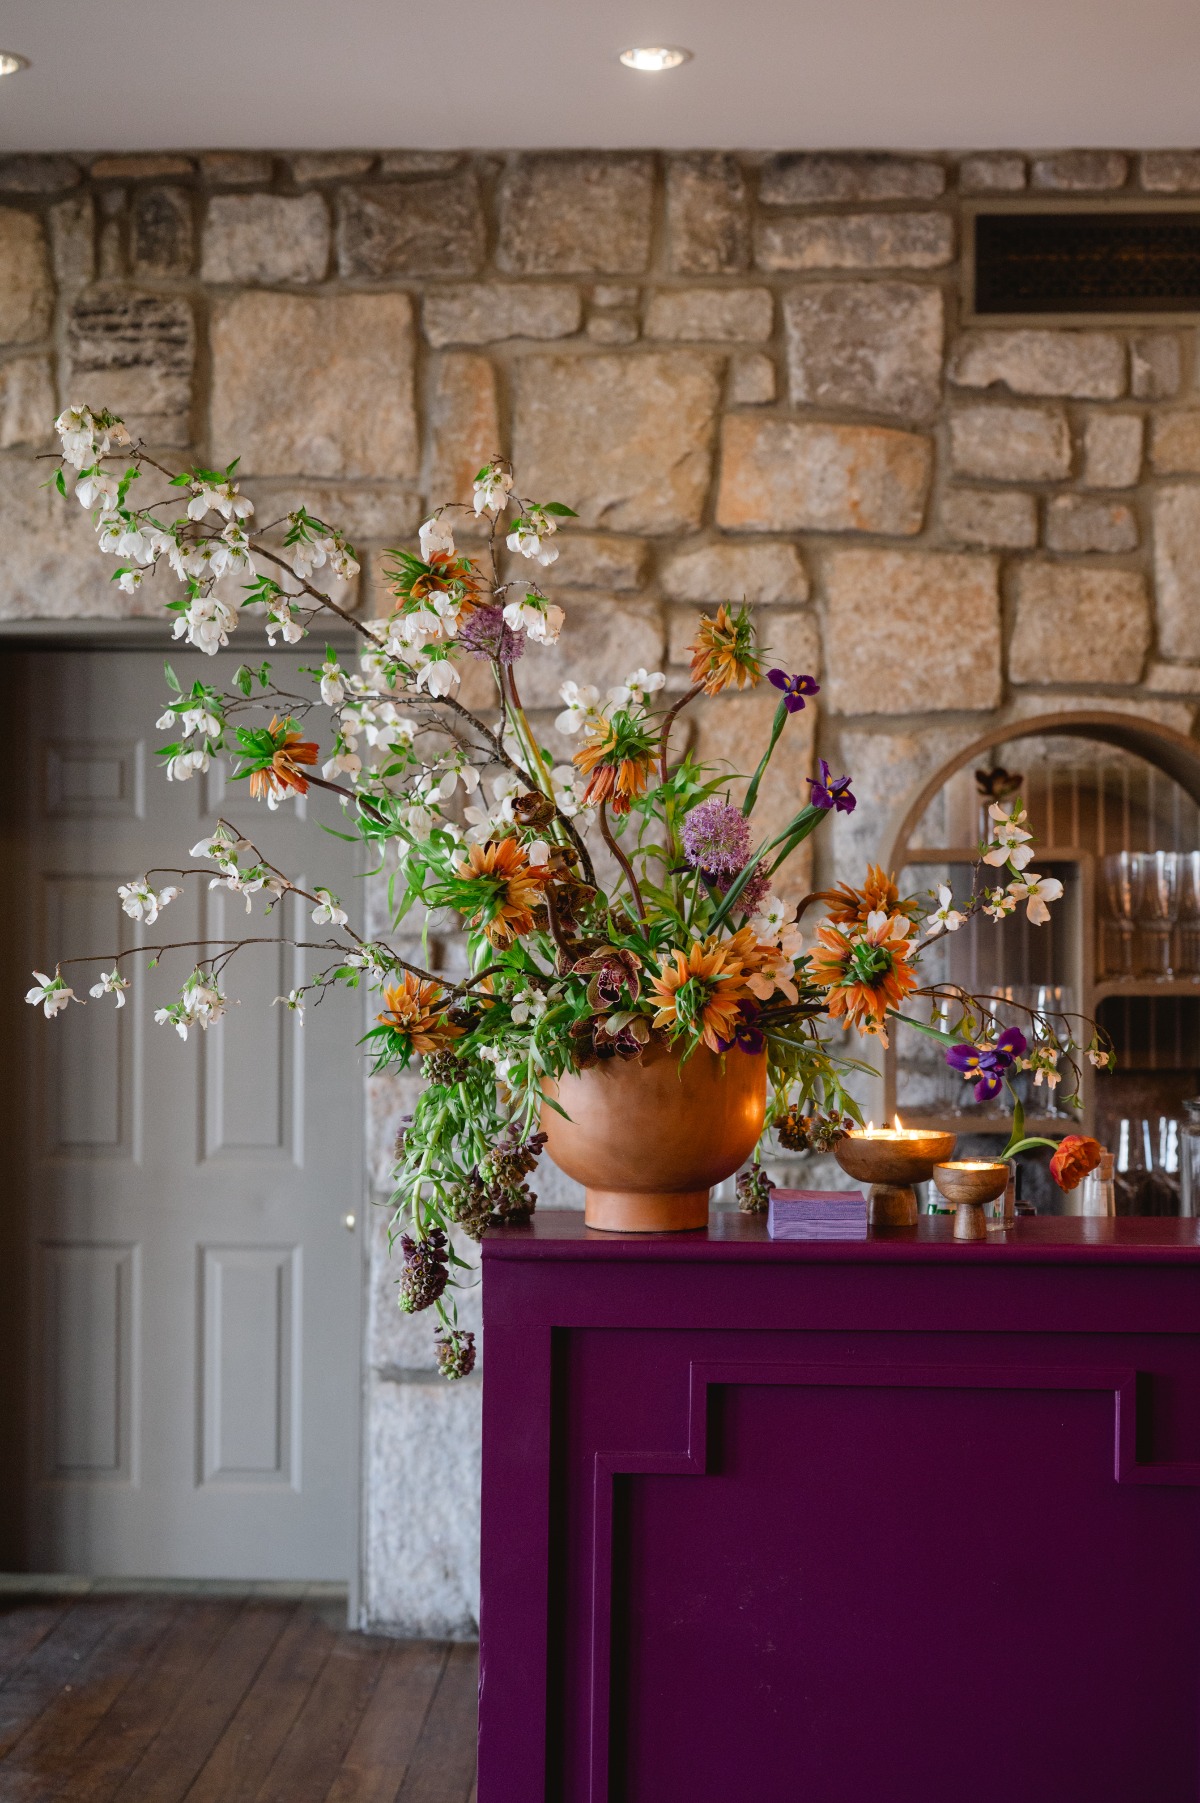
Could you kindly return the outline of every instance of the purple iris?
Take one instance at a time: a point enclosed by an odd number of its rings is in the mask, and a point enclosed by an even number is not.
[[[750,1054],[760,1053],[765,1047],[765,1037],[758,1024],[759,1008],[755,1002],[747,1000],[741,1003],[739,1014],[734,1025],[734,1037],[728,1040],[718,1039],[718,1048],[721,1053],[727,1052],[735,1046]]]
[[[1009,1027],[994,1042],[980,1046],[965,1042],[953,1046],[946,1053],[946,1064],[962,1073],[965,1079],[975,1079],[975,1099],[980,1102],[990,1100],[998,1094],[1002,1086],[1003,1076],[1027,1050],[1027,1039],[1017,1027]]]
[[[768,672],[768,680],[777,688],[783,691],[784,703],[789,714],[803,709],[807,698],[819,692],[820,686],[812,675],[802,674],[788,675],[783,669],[774,669]]]
[[[854,811],[857,799],[850,792],[851,777],[847,775],[832,780],[829,763],[820,759],[820,780],[808,779],[811,790],[811,805],[822,810],[836,809],[848,813]]]

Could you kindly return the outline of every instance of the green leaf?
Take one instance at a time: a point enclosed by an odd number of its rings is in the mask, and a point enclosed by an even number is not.
[[[56,473],[54,480],[55,486],[62,497],[67,497],[67,490],[63,470],[60,468]]]
[[[181,686],[173,669],[169,662],[164,662],[164,673],[169,686],[175,694],[182,694]]]
[[[251,670],[243,664],[236,671],[233,678],[234,683],[245,697],[249,698],[252,692],[253,678]]]
[[[566,517],[575,518],[579,517],[575,510],[559,502],[550,502],[544,504],[541,509],[542,513]]]

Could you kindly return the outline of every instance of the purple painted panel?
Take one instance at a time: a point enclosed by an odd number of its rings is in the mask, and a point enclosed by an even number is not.
[[[586,1235],[574,1221],[547,1219],[532,1232],[488,1236],[480,1803],[717,1803],[878,1803],[879,1799],[991,1803],[1195,1803],[1200,1793],[1200,1248],[1169,1221],[1087,1246],[1075,1221],[993,1252],[991,1271],[936,1235],[850,1247],[766,1245],[761,1230],[648,1243]]]

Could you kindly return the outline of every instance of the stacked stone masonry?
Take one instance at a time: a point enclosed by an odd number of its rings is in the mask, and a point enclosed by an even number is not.
[[[350,532],[364,564],[352,601],[362,612],[387,606],[382,556],[442,500],[468,500],[471,474],[495,450],[512,456],[524,491],[577,509],[550,577],[570,621],[555,654],[529,658],[522,686],[551,740],[558,684],[568,676],[611,685],[639,664],[664,668],[679,693],[696,609],[746,600],[780,663],[816,673],[823,692],[801,718],[763,806],[778,816],[793,808],[817,752],[854,773],[861,807],[819,851],[818,877],[856,873],[936,763],[998,721],[1094,700],[1191,730],[1200,692],[1200,364],[1193,327],[994,325],[963,317],[964,204],[988,199],[1200,196],[1200,150],[959,155],[345,152],[210,152],[0,158],[0,512],[6,556],[0,580],[0,619],[106,619],[157,612],[156,595],[120,596],[82,521],[42,487],[52,413],[77,399],[111,407],[171,456],[222,465],[237,454],[250,492],[282,510],[302,499]],[[367,1616],[430,1633],[470,1629],[469,1524],[428,1554],[443,1576],[418,1596],[398,1591],[382,1553],[368,1570]],[[369,1363],[378,1383],[429,1372],[426,1326],[396,1318],[386,1262],[376,1263]],[[724,699],[698,727],[700,752],[745,770],[771,705],[764,691]],[[368,1547],[383,1548],[390,1511],[396,1449],[367,1434],[380,1482],[368,1488]],[[383,1086],[370,1098],[379,1181],[404,1091]],[[433,1402],[389,1390],[375,1416],[421,1421]]]

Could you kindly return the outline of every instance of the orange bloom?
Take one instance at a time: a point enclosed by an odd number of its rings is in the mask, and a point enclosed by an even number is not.
[[[1057,1185],[1066,1192],[1075,1190],[1086,1175],[1097,1167],[1103,1154],[1103,1148],[1094,1138],[1077,1135],[1067,1135],[1062,1140],[1050,1161],[1050,1171]]]
[[[439,593],[450,593],[456,597],[460,611],[465,614],[475,610],[480,598],[480,579],[469,561],[455,553],[440,551],[432,554],[428,561],[428,571],[417,576],[408,592],[414,600],[424,601]]]
[[[386,986],[384,993],[386,1009],[376,1017],[379,1022],[407,1038],[417,1053],[427,1055],[446,1049],[465,1030],[446,1019],[444,1011],[447,999],[441,985],[423,980],[406,970],[398,983]]]
[[[589,779],[582,798],[585,805],[597,805],[610,800],[615,814],[628,814],[633,797],[645,793],[652,765],[653,754],[649,749],[628,755],[633,746],[627,743],[625,754],[620,750],[621,736],[614,722],[603,720],[596,726],[593,737],[574,755],[573,761]]]
[[[318,759],[319,747],[317,743],[302,740],[298,731],[286,734],[276,748],[270,767],[253,771],[248,779],[251,797],[263,799],[273,796],[281,799],[291,788],[304,795],[310,786],[299,767],[315,765]],[[269,730],[274,734],[281,729],[276,715],[271,722]]]
[[[886,1017],[917,985],[917,977],[911,966],[910,923],[900,914],[889,915],[881,910],[870,914],[864,926],[839,926],[825,921],[818,929],[810,970],[811,980],[828,991],[828,1014],[866,1033],[877,1033],[883,1044],[887,1044]]]
[[[514,837],[470,847],[468,860],[457,865],[457,874],[461,879],[486,881],[483,903],[467,923],[481,928],[491,944],[499,950],[506,950],[519,937],[531,931],[536,924],[534,910],[543,904],[543,890],[549,874],[547,870],[530,866],[523,848]]]
[[[870,914],[881,911],[890,915],[899,914],[911,920],[919,911],[919,903],[915,897],[902,901],[894,878],[885,874],[881,865],[869,865],[866,879],[860,891],[844,881],[832,890],[817,893],[814,899],[826,903],[829,909],[828,922],[835,925],[865,925]]]
[[[674,1025],[702,1027],[702,1041],[715,1052],[734,1038],[740,1003],[750,995],[741,960],[733,949],[733,940],[720,941],[715,938],[693,942],[687,951],[677,950],[670,953],[660,967],[659,975],[651,979],[650,991],[659,1008],[652,1023],[655,1028]]]
[[[752,687],[762,679],[758,658],[755,652],[752,621],[744,606],[736,615],[731,615],[726,604],[721,603],[715,620],[702,616],[696,639],[688,648],[693,654],[690,674],[692,684],[703,684],[706,694],[713,696],[732,684],[740,687],[749,682]]]

